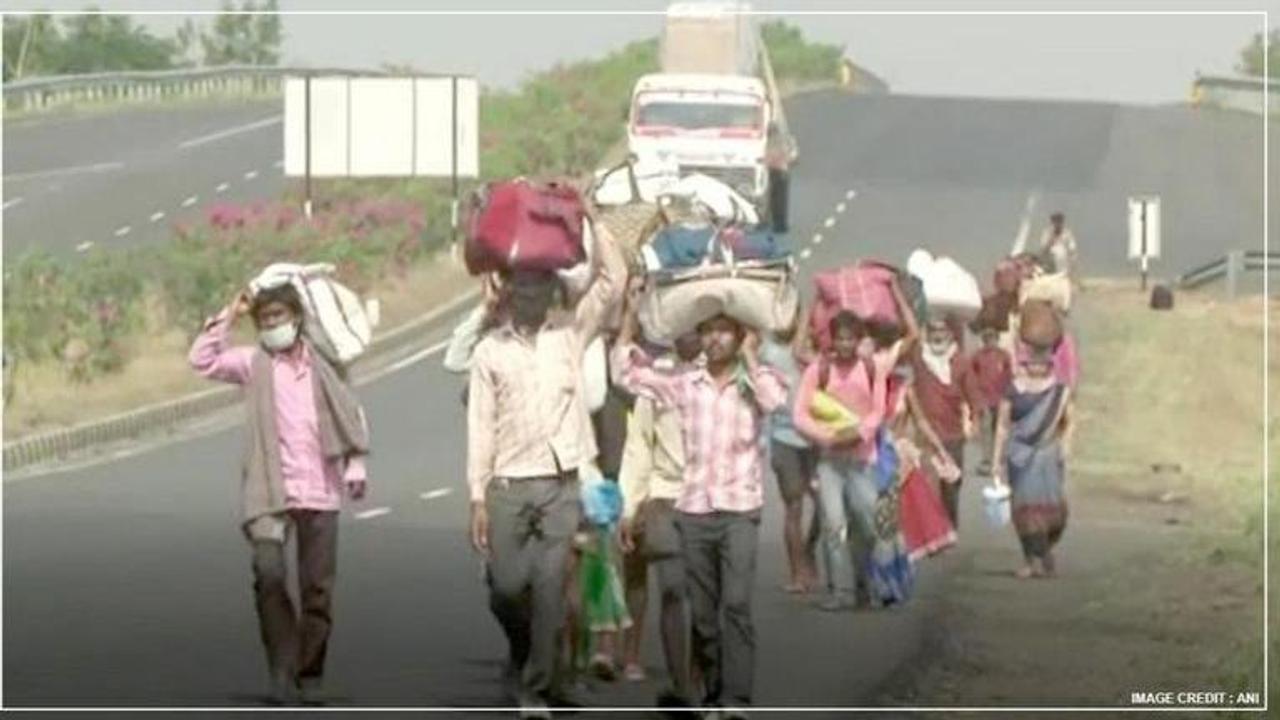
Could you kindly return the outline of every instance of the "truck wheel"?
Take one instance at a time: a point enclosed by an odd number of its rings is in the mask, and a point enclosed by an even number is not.
[[[789,230],[789,174],[786,170],[770,169],[768,200],[768,221],[773,232],[784,233]]]

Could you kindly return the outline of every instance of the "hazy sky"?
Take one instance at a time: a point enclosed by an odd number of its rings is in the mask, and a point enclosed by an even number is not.
[[[1178,102],[1187,98],[1193,73],[1231,74],[1241,46],[1264,26],[1262,15],[967,15],[788,15],[814,39],[842,45],[851,58],[885,78],[896,93],[1101,100],[1131,103]],[[286,62],[313,65],[369,67],[385,62],[407,63],[425,71],[475,74],[486,84],[511,85],[525,75],[560,61],[598,56],[631,40],[657,35],[662,17],[656,15],[586,16],[471,15],[455,16],[289,15],[284,20]],[[536,10],[662,11],[665,0],[548,0],[541,2],[394,0],[281,0],[282,10]],[[1036,12],[1118,10],[1120,3],[1095,0],[1047,2],[1043,0],[847,2],[792,0],[752,4],[759,11],[1031,11]],[[1137,1],[1123,5],[1123,10],[1240,12],[1270,10],[1280,24],[1280,0]],[[180,5],[172,0],[96,0],[107,11],[162,11]],[[4,0],[6,10],[35,9],[76,10],[88,6],[89,0]],[[185,16],[147,16],[142,20],[160,32],[171,32]],[[217,10],[221,0],[195,0],[180,3],[183,10]]]

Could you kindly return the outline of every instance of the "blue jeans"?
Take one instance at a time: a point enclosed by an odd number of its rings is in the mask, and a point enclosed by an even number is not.
[[[829,583],[836,595],[853,598],[856,587],[855,577],[865,578],[867,557],[874,541],[874,514],[877,495],[872,467],[857,458],[845,455],[825,455],[819,461],[817,467],[820,502],[823,515],[823,545],[827,560]]]

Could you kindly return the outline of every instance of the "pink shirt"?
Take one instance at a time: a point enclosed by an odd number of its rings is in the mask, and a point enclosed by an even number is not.
[[[1058,379],[1066,385],[1074,388],[1078,383],[1080,372],[1080,363],[1074,340],[1070,333],[1064,333],[1054,352],[1054,371]]]
[[[885,416],[887,380],[881,377],[872,382],[873,369],[866,363],[860,361],[849,367],[842,367],[834,361],[830,363],[829,379],[825,391],[860,418],[859,434],[860,440],[852,449],[853,454],[864,461],[874,460],[875,436]],[[793,420],[798,430],[824,450],[832,450],[834,436],[831,430],[814,419],[809,411],[815,393],[819,390],[821,368],[824,363],[819,360],[809,364],[802,376],[793,411]]]
[[[339,459],[326,463],[321,447],[311,371],[311,359],[304,345],[297,353],[271,355],[275,403],[275,416],[287,508],[332,511],[340,509],[343,488],[341,481],[356,482],[366,480],[365,459],[357,457],[345,464]],[[252,358],[257,348],[247,346],[227,347],[230,325],[228,311],[224,310],[208,322],[189,353],[189,363],[201,376],[214,380],[242,385],[250,382]]]
[[[689,514],[707,514],[717,511],[744,513],[762,508],[765,460],[762,439],[768,414],[785,404],[787,395],[786,380],[774,369],[761,364],[749,378],[755,400],[744,397],[735,381],[721,388],[704,367],[672,372],[662,372],[651,367],[652,359],[633,345],[620,345],[614,350],[613,363],[616,382],[629,392],[675,409],[680,414],[685,456],[684,480],[675,508]]]

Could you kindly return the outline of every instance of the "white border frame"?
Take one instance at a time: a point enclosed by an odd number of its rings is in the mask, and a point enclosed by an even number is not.
[[[1220,712],[1267,713],[1269,709],[1269,492],[1270,432],[1269,409],[1269,345],[1270,297],[1269,272],[1263,272],[1263,482],[1263,662],[1261,707],[1209,706],[1168,707],[1137,706],[1061,707],[911,707],[889,706],[867,707],[751,707],[750,712],[846,712],[851,713],[938,712],[1157,713]],[[1263,81],[1270,81],[1268,58],[1270,25],[1268,10],[1178,11],[1118,10],[1114,11],[1024,10],[995,11],[917,10],[820,11],[814,10],[778,11],[752,11],[742,14],[770,17],[836,16],[1024,16],[1028,17],[1081,16],[1244,16],[1263,18]],[[243,706],[191,707],[10,707],[3,704],[3,595],[0,591],[0,710],[24,712],[283,712],[516,712],[518,707],[485,706],[481,707],[379,707],[375,706],[279,708]],[[278,15],[321,16],[663,16],[666,11],[547,11],[455,10],[281,11]],[[0,17],[41,14],[53,16],[110,15],[197,17],[221,15],[221,11],[158,11],[152,10],[36,11],[0,12]],[[1263,249],[1269,256],[1269,161],[1270,93],[1263,93]],[[591,707],[581,711],[630,713],[654,711],[651,707]],[[3,536],[0,532],[0,577],[3,570]],[[3,148],[3,132],[0,126],[0,152]],[[3,504],[3,489],[0,485],[0,508]],[[3,529],[3,515],[0,511],[0,531]],[[250,14],[271,14],[259,11]]]

